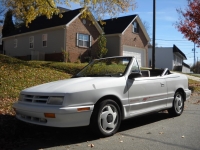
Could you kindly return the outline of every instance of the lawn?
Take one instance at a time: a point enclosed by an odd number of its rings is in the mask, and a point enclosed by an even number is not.
[[[12,103],[16,101],[21,90],[25,89],[26,88],[40,84],[49,82],[59,80],[67,79],[77,72],[87,64],[66,63],[60,62],[56,62],[34,61],[24,61],[13,58],[3,55],[0,54],[0,114],[13,114],[12,107]]]
[[[194,93],[200,93],[200,82],[189,79],[188,82],[189,80],[189,89]]]

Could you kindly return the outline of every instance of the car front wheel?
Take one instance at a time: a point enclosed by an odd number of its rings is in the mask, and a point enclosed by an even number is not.
[[[119,129],[121,122],[121,114],[120,109],[118,105],[115,101],[111,100],[105,100],[101,102],[96,106],[92,116],[91,125],[95,132],[102,136],[110,136],[117,132],[118,128]]]
[[[169,114],[171,114],[173,116],[180,116],[182,114],[184,107],[184,103],[183,96],[181,92],[176,92],[174,98],[173,103],[173,107],[172,108],[168,110]]]

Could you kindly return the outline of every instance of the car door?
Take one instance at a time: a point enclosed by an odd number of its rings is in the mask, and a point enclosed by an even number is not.
[[[129,114],[131,115],[135,115],[144,113],[160,109],[165,108],[167,104],[167,100],[168,98],[167,93],[167,89],[166,80],[164,76],[160,76],[156,77],[138,77],[130,79],[129,77],[127,80],[127,86],[129,102]],[[139,73],[140,71],[136,59],[134,59],[130,72],[131,73]]]
[[[130,115],[142,114],[143,113],[150,112],[152,111],[161,109],[166,107],[167,103],[167,89],[166,82],[164,77],[139,77],[141,78],[129,79],[127,80],[129,96],[130,112],[129,110]]]

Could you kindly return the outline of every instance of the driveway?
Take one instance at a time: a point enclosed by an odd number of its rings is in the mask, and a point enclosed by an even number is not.
[[[113,136],[105,138],[98,138],[91,132],[89,128],[85,127],[77,128],[51,128],[36,126],[32,126],[35,133],[37,128],[42,132],[38,132],[36,137],[34,139],[31,135],[31,133],[34,134],[29,128],[22,131],[26,132],[30,132],[30,137],[27,142],[23,142],[21,147],[17,149],[27,149],[29,150],[34,149],[63,150],[86,150],[90,149],[99,150],[124,150],[122,149],[131,150],[167,150],[171,149],[182,150],[200,150],[200,141],[199,143],[200,135],[200,96],[193,94],[190,100],[185,103],[185,109],[182,115],[178,117],[173,118],[169,116],[167,112],[161,112],[135,118],[123,121],[120,128],[119,132]]]

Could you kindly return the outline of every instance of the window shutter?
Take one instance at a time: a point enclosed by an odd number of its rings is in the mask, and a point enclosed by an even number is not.
[[[78,41],[79,41],[78,36],[79,34],[77,32],[76,37],[77,37],[77,41],[76,45],[79,46]]]
[[[92,36],[90,34],[90,48],[92,45]]]
[[[132,32],[134,32],[134,27],[135,29],[134,23],[133,21],[132,26]]]

